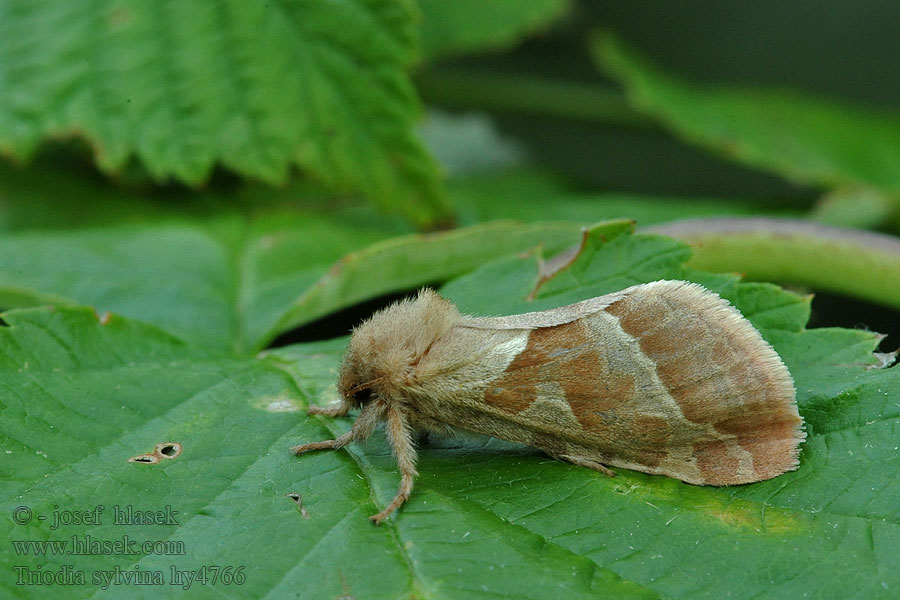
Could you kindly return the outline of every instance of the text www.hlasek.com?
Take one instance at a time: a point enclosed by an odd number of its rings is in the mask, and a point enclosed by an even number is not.
[[[11,540],[16,555],[25,556],[104,555],[157,555],[180,556],[186,555],[185,545],[183,541],[177,540],[149,540],[139,541],[131,538],[127,534],[116,540],[100,540],[88,535],[79,536],[73,535],[70,539],[62,540]]]

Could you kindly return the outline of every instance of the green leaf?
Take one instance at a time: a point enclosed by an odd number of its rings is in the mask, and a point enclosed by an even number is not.
[[[414,235],[390,239],[346,255],[312,287],[296,300],[279,322],[278,329],[285,330],[346,306],[393,291],[413,288],[457,276],[483,262],[487,256],[493,257],[505,254],[514,249],[526,250],[539,244],[558,251],[572,240],[579,228],[576,224],[564,222],[522,225],[511,222],[496,221],[438,234]]]
[[[301,409],[336,399],[334,384],[345,339],[299,345],[253,354],[222,346],[185,343],[162,328],[115,315],[102,321],[85,308],[32,308],[5,312],[0,330],[0,457],[0,511],[10,516],[0,522],[5,539],[23,542],[132,539],[176,543],[159,549],[184,552],[172,555],[35,555],[35,546],[2,545],[0,587],[7,595],[30,598],[57,597],[59,586],[15,585],[13,565],[55,574],[66,566],[86,574],[86,584],[66,586],[66,597],[156,597],[173,588],[171,568],[193,572],[208,564],[243,569],[242,585],[193,581],[192,597],[232,597],[478,598],[711,597],[891,597],[900,586],[900,492],[896,429],[900,423],[900,370],[876,368],[876,333],[835,329],[805,330],[810,300],[767,285],[685,268],[688,247],[658,235],[633,235],[631,222],[617,220],[591,228],[572,264],[541,284],[533,301],[526,298],[542,280],[537,253],[517,254],[486,264],[452,281],[442,290],[468,312],[484,314],[544,308],[661,277],[697,280],[729,298],[779,351],[796,379],[800,408],[810,436],[802,451],[800,469],[766,482],[727,488],[700,487],[620,469],[615,479],[549,459],[528,448],[470,438],[440,441],[421,450],[416,489],[398,515],[377,528],[365,518],[392,498],[399,478],[383,433],[339,451],[292,457],[287,449],[295,443],[332,438],[348,429],[351,419],[306,418]],[[114,525],[114,507],[169,512],[169,524]],[[90,579],[118,569],[123,573],[159,573],[166,585],[94,584]],[[103,504],[101,524],[66,524],[52,530],[54,510],[91,511]],[[183,444],[182,454],[147,465],[127,461],[167,441]],[[348,290],[374,276],[362,270],[341,284]],[[390,280],[404,273],[386,269]]]
[[[408,221],[399,216],[386,215],[355,198],[336,198],[332,192],[312,182],[296,180],[278,190],[257,182],[234,182],[201,191],[175,187],[137,186],[113,186],[62,152],[43,158],[23,169],[0,163],[0,231],[35,231],[106,228],[123,225],[164,225],[206,224],[207,229],[216,229],[216,223],[232,218],[242,220],[287,218],[286,226],[296,225],[297,213],[316,213],[327,219],[335,219],[352,227],[362,226],[386,235],[410,232],[411,227]]]
[[[418,0],[423,14],[422,35],[423,51],[427,58],[437,58],[448,55],[508,47],[536,29],[543,27],[557,18],[569,8],[570,0],[533,0],[526,2],[515,0],[495,0],[486,3],[475,0],[457,0],[449,3],[441,0]]]
[[[339,309],[390,292],[413,288],[458,275],[487,259],[530,248],[542,242],[557,250],[572,240],[580,227],[572,223],[517,224],[503,221],[447,232],[394,238],[353,253],[354,249],[385,237],[382,229],[341,219],[276,211],[250,219],[236,215],[195,223],[137,225],[55,232],[24,232],[0,237],[0,307],[19,307],[46,304],[84,304],[154,324],[180,338],[202,346],[241,351],[259,349],[282,332]]]
[[[708,148],[727,158],[781,175],[793,181],[820,186],[869,185],[896,193],[900,191],[900,114],[866,109],[797,93],[746,87],[703,86],[684,82],[652,65],[610,33],[595,37],[592,48],[596,59],[607,72],[622,82],[631,101],[636,108],[658,119],[678,135],[689,141]]]
[[[217,163],[245,176],[282,184],[295,164],[338,190],[360,190],[383,206],[423,222],[445,216],[447,209],[434,164],[411,129],[420,107],[405,71],[416,57],[414,13],[408,3],[372,0],[248,3],[231,0],[215,5],[169,0],[149,3],[132,0],[105,0],[93,3],[44,4],[0,1],[0,151],[21,160],[30,158],[44,139],[77,136],[91,144],[99,168],[109,173],[120,173],[134,156],[156,180],[174,179],[196,185],[206,180]]]

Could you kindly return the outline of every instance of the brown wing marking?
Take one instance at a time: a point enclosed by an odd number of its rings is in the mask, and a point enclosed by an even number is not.
[[[750,480],[767,479],[797,466],[797,446],[804,436],[794,398],[793,381],[781,360],[755,329],[720,297],[697,286],[675,282],[659,282],[671,285],[643,286],[605,309],[619,318],[622,329],[638,341],[643,352],[656,364],[659,377],[688,420],[697,423],[711,423],[723,437],[720,441],[701,440],[693,446],[698,466],[707,483],[720,484],[748,481],[747,477],[736,477],[737,445],[753,456],[753,473]]]

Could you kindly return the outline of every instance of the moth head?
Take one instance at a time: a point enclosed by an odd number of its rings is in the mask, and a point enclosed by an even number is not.
[[[374,314],[354,330],[341,369],[339,388],[341,395],[355,406],[360,407],[376,398],[391,399],[403,395],[403,390],[415,382],[415,368],[434,343],[458,321],[460,316],[455,307],[432,290],[422,289],[415,298],[404,299]]]

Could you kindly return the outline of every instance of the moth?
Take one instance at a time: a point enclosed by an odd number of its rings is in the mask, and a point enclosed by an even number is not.
[[[322,449],[337,449],[368,436],[382,422],[400,471],[400,485],[391,503],[370,519],[379,524],[409,498],[416,474],[415,432],[446,434],[461,429],[530,445],[557,459],[613,475],[609,466],[668,476],[697,485],[733,485],[768,479],[798,467],[799,445],[805,438],[791,374],[775,351],[737,310],[716,294],[692,282],[660,280],[558,308],[504,317],[463,316],[453,304],[429,289],[377,312],[354,330],[340,370],[338,386],[342,400],[328,408],[311,408],[308,413],[336,417],[361,409],[351,429],[336,439],[299,445],[291,449],[297,454]]]

